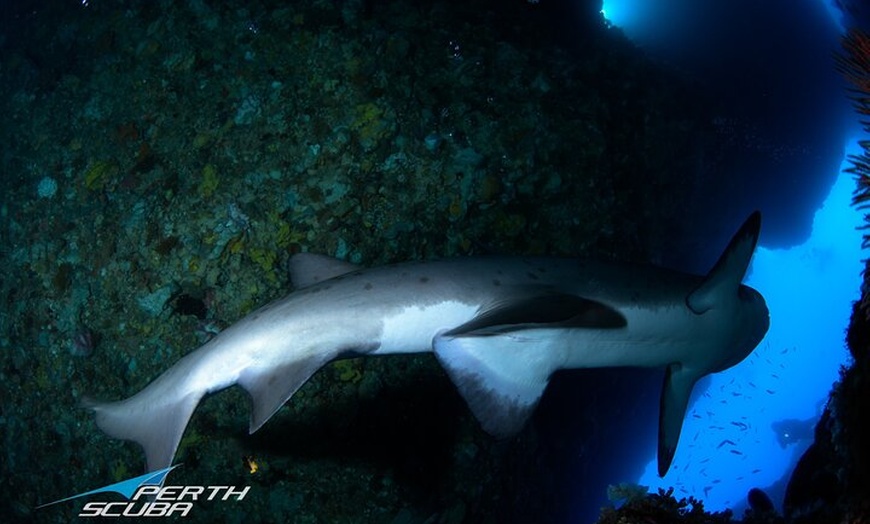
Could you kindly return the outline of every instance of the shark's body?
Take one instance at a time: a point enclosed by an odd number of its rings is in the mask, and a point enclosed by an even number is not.
[[[137,441],[145,449],[149,471],[169,467],[192,411],[204,395],[238,383],[250,393],[253,403],[250,431],[256,431],[323,365],[341,357],[433,351],[485,429],[497,437],[517,433],[532,412],[554,371],[561,369],[618,366],[666,367],[659,432],[659,473],[664,476],[673,458],[691,388],[701,376],[730,367],[745,358],[765,335],[769,321],[764,299],[754,290],[740,284],[756,244],[760,222],[757,212],[747,220],[706,278],[655,268],[551,258],[475,257],[409,263],[366,269],[317,255],[296,255],[290,265],[297,291],[248,315],[184,358],[133,397],[115,403],[86,403],[95,411],[98,425],[110,436]]]

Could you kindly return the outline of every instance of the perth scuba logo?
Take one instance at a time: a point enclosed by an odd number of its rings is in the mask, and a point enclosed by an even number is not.
[[[189,515],[196,501],[230,500],[243,501],[251,486],[239,488],[232,486],[198,486],[194,485],[178,486],[163,485],[168,473],[180,465],[176,465],[117,483],[38,506],[38,509],[86,496],[102,493],[114,492],[123,496],[127,501],[92,501],[85,503],[77,517],[185,517]]]

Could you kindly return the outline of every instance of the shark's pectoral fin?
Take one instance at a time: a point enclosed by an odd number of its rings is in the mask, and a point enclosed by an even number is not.
[[[540,339],[526,339],[516,334],[505,334],[496,336],[437,336],[433,342],[433,348],[436,356],[482,426],[488,433],[501,438],[516,434],[521,429],[539,401],[553,370],[553,363],[547,359],[546,343]]]
[[[249,429],[251,434],[259,429],[268,419],[272,417],[315,372],[332,359],[333,355],[319,355],[280,366],[273,366],[266,368],[247,368],[240,376],[238,382],[250,395],[252,399],[252,410]]]
[[[470,321],[447,332],[447,336],[463,335],[486,336],[496,335],[528,329],[539,328],[587,328],[610,329],[626,326],[627,322],[624,316],[617,310],[603,303],[575,295],[542,291],[528,297],[503,304],[494,304]]]
[[[658,445],[658,473],[661,478],[667,473],[673,459],[679,439],[685,414],[690,396],[694,385],[700,377],[696,373],[686,369],[680,364],[672,364],[667,367],[660,399],[660,411]]]

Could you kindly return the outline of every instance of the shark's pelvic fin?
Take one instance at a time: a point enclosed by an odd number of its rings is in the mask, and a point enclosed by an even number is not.
[[[332,278],[360,270],[360,266],[328,256],[310,253],[299,253],[290,258],[289,269],[292,284],[297,289],[301,289]]]
[[[758,240],[761,223],[761,212],[755,211],[747,219],[734,236],[722,254],[701,285],[686,298],[686,305],[697,314],[701,314],[710,309],[716,302],[717,293],[730,292],[736,292],[746,273]]]
[[[674,456],[681,431],[684,417],[692,390],[700,376],[684,368],[679,364],[672,364],[667,367],[660,399],[660,412],[658,442],[658,473],[661,478],[667,473]]]

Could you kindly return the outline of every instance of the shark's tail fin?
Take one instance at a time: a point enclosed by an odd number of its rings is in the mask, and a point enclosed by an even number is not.
[[[247,366],[236,376],[211,367],[217,360],[203,358],[210,353],[202,350],[187,355],[137,394],[124,400],[104,403],[87,399],[83,401],[83,406],[95,412],[97,425],[110,437],[138,442],[145,451],[148,471],[159,470],[170,466],[193,411],[206,393],[215,392],[237,383],[247,390],[252,399],[251,434],[264,424],[298,389],[315,372],[333,357],[334,353],[323,353],[311,358],[304,358],[281,365],[261,367]],[[211,366],[203,372],[200,366]],[[208,380],[202,380],[202,375],[208,376]],[[190,379],[200,375],[198,380]]]
[[[94,411],[97,425],[108,435],[114,438],[134,441],[141,445],[145,451],[148,471],[162,469],[170,466],[188,421],[204,393],[192,394],[179,398],[156,399],[149,387],[129,398],[121,401],[104,403],[88,399],[82,401],[83,406]]]

